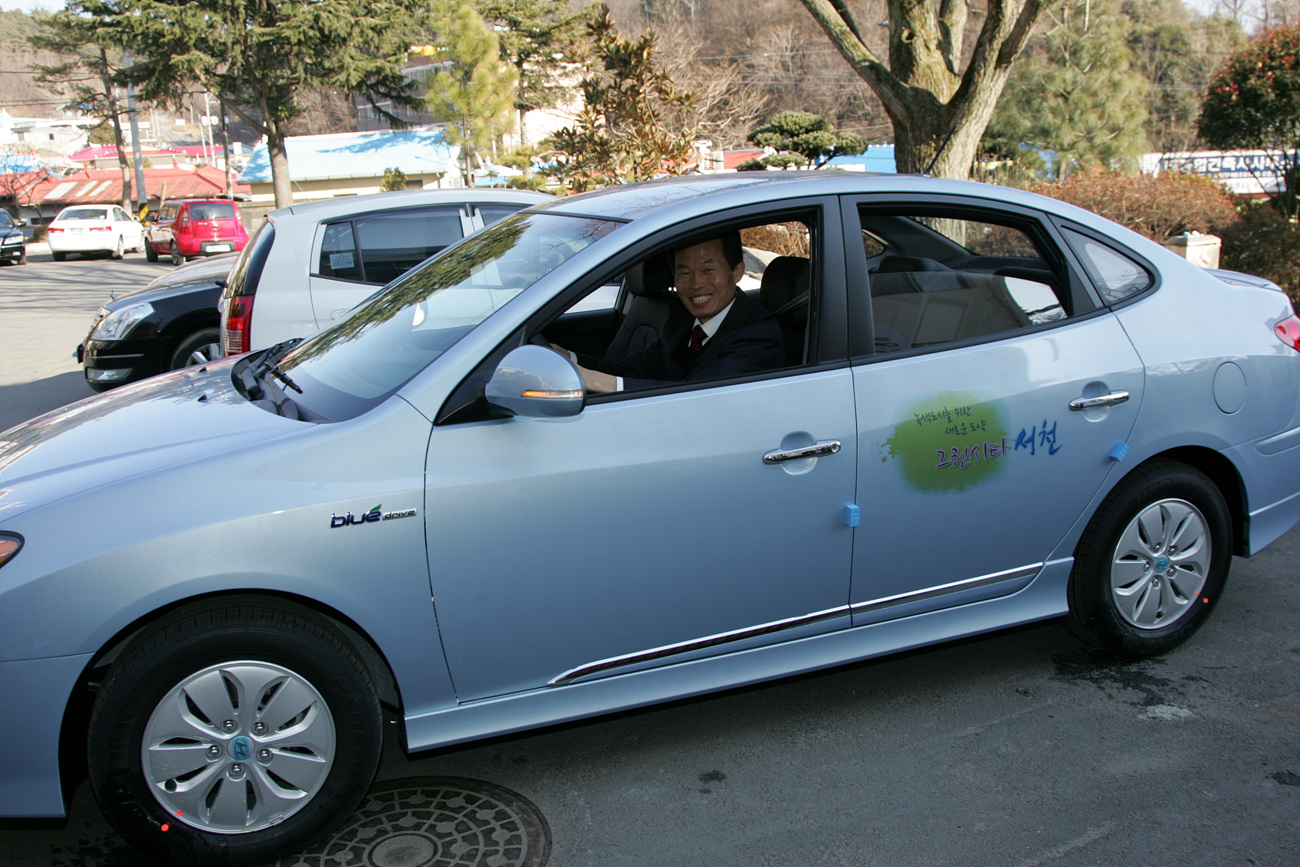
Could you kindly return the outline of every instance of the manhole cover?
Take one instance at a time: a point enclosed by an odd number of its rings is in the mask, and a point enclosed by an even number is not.
[[[276,867],[544,867],[550,855],[549,829],[540,811],[521,795],[492,783],[464,778],[433,777],[400,779],[375,785],[346,824],[332,838],[294,857],[279,860]]]

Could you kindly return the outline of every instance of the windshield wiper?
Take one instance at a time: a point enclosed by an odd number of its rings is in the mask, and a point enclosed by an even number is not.
[[[268,374],[272,375],[286,386],[301,395],[304,391],[291,379],[287,373],[278,366],[278,362],[295,346],[303,339],[295,338],[275,345],[268,350],[262,358],[252,369],[252,375],[254,379],[262,379]]]

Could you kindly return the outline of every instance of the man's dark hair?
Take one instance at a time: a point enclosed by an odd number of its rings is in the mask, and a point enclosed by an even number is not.
[[[690,241],[682,245],[673,251],[673,261],[679,250],[703,244],[713,240],[719,240],[723,247],[725,258],[731,270],[743,263],[743,246],[739,230],[733,230],[720,235]]]

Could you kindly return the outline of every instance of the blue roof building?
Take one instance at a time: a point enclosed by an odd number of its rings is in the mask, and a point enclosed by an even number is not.
[[[857,155],[836,157],[827,162],[826,167],[832,167],[850,171],[860,171],[892,174],[897,172],[895,160],[895,146],[891,144],[869,146],[862,154]]]
[[[428,126],[396,131],[381,131],[289,137],[285,142],[295,201],[307,201],[337,196],[380,192],[385,169],[397,169],[406,175],[408,189],[459,188],[464,186],[458,164],[461,148],[445,143],[441,126]],[[274,198],[269,154],[265,144],[259,144],[237,181],[250,185],[252,202],[272,202]]]

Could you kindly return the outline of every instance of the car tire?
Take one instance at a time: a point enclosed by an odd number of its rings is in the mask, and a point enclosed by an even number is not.
[[[178,345],[171,358],[169,371],[208,363],[222,357],[219,328],[211,327],[199,330],[189,335]]]
[[[144,253],[148,262],[153,263],[157,262],[159,258],[157,251],[154,248],[151,243],[146,240],[144,244]]]
[[[52,251],[52,257],[55,262],[60,262],[65,261],[66,257],[66,253],[62,252]]]
[[[135,639],[109,671],[92,709],[88,738],[88,769],[93,790],[106,820],[130,843],[170,864],[213,865],[262,863],[300,851],[336,828],[353,812],[375,777],[382,737],[381,714],[374,686],[362,661],[343,636],[303,608],[249,599],[216,599],[174,612]]]
[[[172,265],[179,266],[184,263],[184,258],[181,254],[177,244],[173,241],[170,246],[170,254]]]
[[[112,259],[120,260],[124,258],[125,252],[124,240],[119,234],[115,246],[110,254]]]
[[[1229,508],[1220,490],[1205,474],[1188,465],[1172,461],[1160,461],[1138,468],[1115,487],[1090,521],[1078,545],[1070,579],[1067,624],[1078,638],[1121,657],[1138,658],[1169,652],[1191,636],[1209,616],[1225,584],[1233,552],[1233,534]]]

